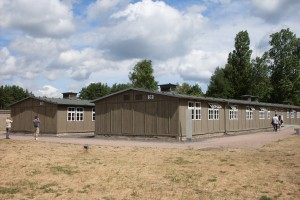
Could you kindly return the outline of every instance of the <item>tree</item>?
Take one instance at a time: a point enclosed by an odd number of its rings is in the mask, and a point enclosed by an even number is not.
[[[114,93],[128,88],[132,87],[131,84],[127,83],[128,84],[120,84],[114,83],[116,84],[113,84],[110,90],[110,93]]]
[[[271,46],[269,53],[271,61],[270,69],[271,71],[271,82],[273,89],[271,96],[272,98],[272,102],[276,102],[280,103],[284,102],[288,102],[292,103],[296,105],[300,105],[300,39],[293,33],[288,29],[283,29],[279,32],[275,33],[270,36],[271,40],[269,43]]]
[[[204,92],[203,94],[201,87],[200,88],[199,84],[196,84],[192,86],[189,92],[189,95],[194,96],[204,96]]]
[[[272,86],[270,80],[269,65],[270,61],[268,55],[268,53],[264,53],[262,57],[256,57],[256,58],[252,60],[252,75],[251,90],[251,94],[255,96],[258,96],[259,99],[263,101],[268,102],[270,101],[270,97],[272,90]]]
[[[206,96],[218,98],[232,98],[233,94],[233,89],[230,84],[228,80],[225,76],[224,69],[217,67],[215,70],[214,74],[211,77],[211,79],[207,89]]]
[[[110,93],[110,89],[108,85],[107,87],[107,84],[97,83],[92,83],[86,87],[82,88],[82,90],[78,93],[80,93],[79,96],[80,99],[93,100],[97,98],[99,98],[109,94]]]
[[[157,90],[157,83],[153,75],[152,61],[150,60],[142,60],[135,65],[132,72],[129,73],[129,79],[131,80],[133,88],[134,87],[139,88],[143,88],[155,91]]]
[[[24,89],[16,85],[10,86],[5,85],[0,87],[0,109],[8,109],[10,104],[11,104],[27,97],[32,96],[33,96],[33,94],[28,92],[28,90],[24,90]]]
[[[239,99],[241,95],[243,95],[250,94],[251,90],[251,64],[250,62],[252,51],[249,46],[250,45],[250,41],[249,36],[247,31],[241,31],[236,35],[235,42],[235,51],[234,49],[232,53],[229,53],[227,64],[226,63],[224,74],[226,79],[228,79],[230,87],[232,87],[233,94],[232,94],[231,98],[234,98]]]
[[[182,85],[178,84],[177,84],[178,86],[176,88],[176,92],[179,94],[195,96],[204,96],[204,95],[201,88],[198,84],[196,84],[193,86],[189,85],[189,84],[184,82],[184,83],[180,84]]]

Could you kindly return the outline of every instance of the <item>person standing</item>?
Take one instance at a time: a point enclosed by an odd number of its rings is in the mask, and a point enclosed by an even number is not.
[[[7,117],[6,122],[6,139],[10,139],[9,134],[10,136],[11,126],[13,122],[13,121],[11,117]]]
[[[280,129],[282,124],[281,121],[282,123],[281,115],[279,115],[278,118],[278,129]]]
[[[276,113],[272,120],[273,124],[273,129],[276,133],[277,132],[279,121],[278,116],[277,118],[277,114]]]
[[[33,121],[33,125],[35,129],[34,132],[34,136],[35,140],[38,140],[39,133],[40,121],[38,117],[39,116],[35,116]]]

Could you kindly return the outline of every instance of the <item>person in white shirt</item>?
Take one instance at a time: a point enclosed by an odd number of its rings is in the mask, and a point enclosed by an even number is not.
[[[273,128],[274,130],[273,131],[277,132],[279,120],[277,114],[275,114],[275,115],[272,120],[273,120]]]
[[[6,122],[6,139],[10,139],[9,135],[10,135],[11,128],[13,120],[11,119],[13,118],[7,117]]]

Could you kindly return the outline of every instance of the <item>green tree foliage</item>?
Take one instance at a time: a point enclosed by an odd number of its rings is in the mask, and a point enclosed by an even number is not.
[[[79,97],[80,99],[93,100],[97,98],[99,98],[109,94],[110,93],[110,89],[108,85],[107,84],[97,83],[92,83],[86,87],[82,88],[82,89],[79,93]]]
[[[187,83],[182,83],[181,85],[177,84],[178,86],[176,88],[176,92],[179,94],[195,96],[204,96],[204,95],[201,88],[198,84],[196,84],[192,86]]]
[[[256,57],[256,58],[252,60],[252,76],[251,89],[251,93],[249,94],[256,96],[262,101],[268,102],[270,100],[270,96],[272,91],[272,86],[270,80],[269,65],[270,61],[268,55],[268,53],[264,53],[264,55],[260,58],[261,57]]]
[[[211,77],[211,78],[206,94],[206,96],[210,97],[221,98],[232,98],[233,94],[233,89],[230,84],[228,80],[225,76],[224,69],[217,67],[215,70],[214,74]]]
[[[142,60],[135,65],[132,72],[129,73],[129,78],[131,81],[133,87],[140,88],[148,89],[154,91],[158,90],[157,89],[157,83],[153,75],[152,61],[150,60]]]
[[[24,89],[16,85],[10,86],[4,85],[6,86],[0,86],[0,109],[9,109],[9,105],[20,100],[30,96],[33,96],[33,94],[28,92],[28,90],[24,90]]]
[[[114,83],[110,89],[110,93],[114,93],[128,88],[132,87],[131,84],[127,83],[128,84],[119,84],[115,83],[115,85]]]
[[[271,39],[269,43],[271,46],[269,53],[271,61],[270,69],[271,71],[271,82],[273,89],[271,97],[271,101],[280,103],[284,102],[288,102],[296,105],[300,105],[300,39],[293,33],[288,29],[283,29],[279,32],[274,33],[270,37]]]
[[[236,98],[236,99],[240,98],[240,96],[248,94],[250,94],[251,90],[251,77],[252,79],[251,72],[251,58],[252,50],[250,50],[250,41],[249,36],[247,31],[241,31],[236,35],[235,42],[235,51],[234,49],[232,53],[229,53],[228,59],[227,63],[225,67],[225,78],[229,81],[229,85],[225,87],[232,87],[232,89],[233,93],[231,98]]]

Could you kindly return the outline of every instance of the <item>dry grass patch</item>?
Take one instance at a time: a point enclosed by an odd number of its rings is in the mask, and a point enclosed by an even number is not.
[[[203,150],[189,149],[185,150],[175,149],[115,147],[91,146],[89,150],[85,151],[82,145],[51,143],[39,141],[26,141],[0,140],[0,180],[0,199],[102,199],[106,200],[121,199],[246,199],[297,199],[300,195],[300,137],[297,136],[283,141],[279,141],[258,149],[209,149]]]

